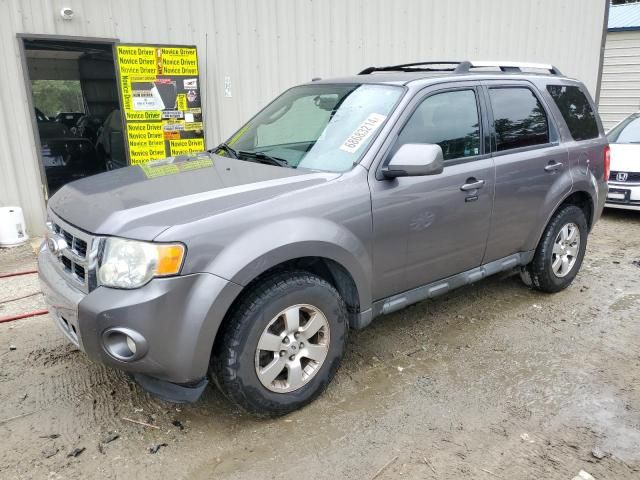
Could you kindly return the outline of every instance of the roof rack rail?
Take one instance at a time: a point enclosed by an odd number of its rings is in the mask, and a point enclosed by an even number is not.
[[[500,61],[455,61],[447,60],[445,61],[432,61],[411,63],[380,67],[368,67],[358,73],[358,75],[365,75],[377,72],[382,72],[401,71],[405,72],[426,71],[450,71],[457,74],[462,73],[467,73],[474,68],[484,68],[491,67],[498,68],[503,72],[520,72],[524,69],[548,70],[551,75],[562,75],[558,68],[553,65],[549,64],[522,62]],[[441,66],[441,68],[437,68],[433,66]]]
[[[395,71],[403,71],[407,72],[416,71],[454,71],[456,67],[463,63],[459,61],[452,61],[432,61],[411,63],[380,67],[375,67],[373,66],[366,68],[358,73],[358,75],[363,75],[370,74],[374,72]],[[447,68],[432,68],[431,65],[451,65]],[[424,67],[422,68],[415,68],[417,67]]]
[[[469,72],[471,68],[481,68],[494,67],[499,69],[504,72],[520,72],[524,69],[533,69],[546,70],[553,75],[563,75],[558,68],[551,64],[524,62],[500,61],[463,61],[455,68],[455,73],[464,73]]]

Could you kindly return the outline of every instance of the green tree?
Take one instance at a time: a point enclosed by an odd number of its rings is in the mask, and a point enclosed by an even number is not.
[[[48,116],[55,116],[56,113],[61,111],[72,112],[84,112],[84,107],[81,87],[79,81],[71,80],[36,80],[32,82],[32,88],[34,105]]]

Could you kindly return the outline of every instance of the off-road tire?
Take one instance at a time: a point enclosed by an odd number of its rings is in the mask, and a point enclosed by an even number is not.
[[[277,416],[286,414],[307,405],[321,394],[333,378],[339,366],[345,351],[348,337],[348,322],[347,307],[337,290],[324,279],[304,271],[295,271],[276,274],[251,287],[225,319],[220,339],[216,341],[210,364],[210,373],[215,383],[229,400],[248,412],[260,416]],[[288,393],[272,392],[261,383],[256,372],[255,358],[258,341],[265,328],[278,313],[291,306],[298,304],[309,304],[318,307],[324,314],[329,323],[330,337],[327,356],[314,377],[299,389]]]
[[[549,222],[537,247],[532,261],[521,269],[521,277],[524,283],[534,289],[549,293],[556,293],[568,287],[573,281],[581,266],[587,245],[588,227],[584,213],[580,208],[574,205],[567,205],[558,209]],[[580,242],[575,264],[566,276],[558,277],[552,270],[552,252],[555,240],[561,229],[569,223],[577,224],[580,237]]]

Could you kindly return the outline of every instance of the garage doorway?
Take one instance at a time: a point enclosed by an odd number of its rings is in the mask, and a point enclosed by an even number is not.
[[[22,42],[28,89],[31,95],[33,121],[39,153],[39,159],[47,198],[68,182],[127,164],[113,52],[114,41],[82,41],[24,36],[20,38]]]

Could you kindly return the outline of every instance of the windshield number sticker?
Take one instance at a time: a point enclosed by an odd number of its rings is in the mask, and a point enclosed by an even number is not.
[[[341,150],[351,153],[355,153],[358,149],[380,126],[386,118],[386,116],[376,113],[371,113],[355,130],[345,141],[340,147]]]

